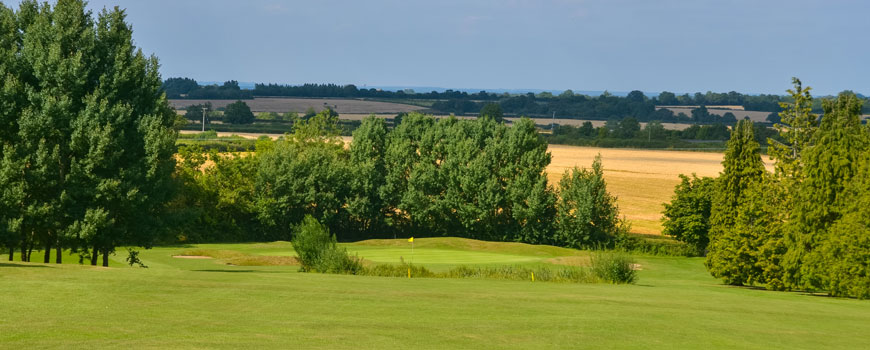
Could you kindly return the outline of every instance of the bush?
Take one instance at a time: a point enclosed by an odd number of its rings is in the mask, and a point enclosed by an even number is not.
[[[593,254],[591,261],[592,269],[593,273],[600,279],[611,283],[620,284],[631,284],[635,282],[637,278],[635,268],[634,270],[635,260],[625,253],[614,251],[607,251]]]
[[[292,242],[294,248],[298,256],[302,271],[307,272],[334,273],[359,274],[363,269],[360,258],[349,256],[346,250],[338,247],[335,236],[330,234],[326,228],[310,215],[306,215],[301,223],[296,228]]]

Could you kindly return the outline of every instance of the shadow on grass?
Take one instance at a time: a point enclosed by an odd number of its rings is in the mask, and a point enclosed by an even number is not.
[[[823,291],[794,290],[776,290],[768,289],[763,286],[755,285],[734,285],[720,284],[718,285],[730,288],[749,290],[763,292],[789,294],[796,295],[827,298],[836,299],[857,299],[850,297],[845,297],[833,296]]]
[[[0,267],[8,267],[37,268],[55,268],[52,266],[41,265],[29,264],[9,263],[8,263],[0,263]]]

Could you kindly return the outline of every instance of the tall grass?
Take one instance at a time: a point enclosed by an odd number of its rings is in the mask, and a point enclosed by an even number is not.
[[[398,265],[380,264],[364,268],[360,273],[361,275],[388,277],[435,278],[484,279],[490,279],[543,282],[593,283],[604,281],[587,268],[575,267],[554,267],[540,266],[536,267],[516,266],[479,267],[459,266],[445,272],[432,272],[424,267],[403,263]]]

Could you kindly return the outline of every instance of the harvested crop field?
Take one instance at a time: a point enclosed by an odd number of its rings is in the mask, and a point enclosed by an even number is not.
[[[621,214],[625,216],[632,225],[632,232],[646,234],[661,234],[662,203],[670,201],[674,188],[680,182],[679,175],[695,173],[699,176],[717,176],[722,169],[721,162],[723,157],[723,153],[624,149],[582,147],[559,145],[550,145],[549,150],[552,155],[552,161],[547,170],[550,183],[556,185],[564,172],[572,167],[590,167],[596,154],[601,154],[608,190],[617,197]],[[772,170],[772,164],[764,157],[768,170]]]
[[[309,107],[319,111],[329,107],[341,114],[360,114],[367,115],[372,113],[377,114],[397,114],[403,112],[410,112],[423,109],[423,107],[405,104],[351,99],[317,99],[295,98],[256,98],[252,100],[243,100],[254,112],[275,112],[280,113],[291,112],[304,113]],[[236,100],[194,100],[180,99],[170,101],[171,106],[177,110],[182,110],[188,106],[210,102],[214,108],[222,108]]]
[[[754,122],[767,122],[767,117],[772,112],[754,111],[749,111],[734,109],[720,109],[710,108],[714,106],[707,106],[709,114],[716,114],[721,116],[729,112],[734,114],[738,121],[747,117]],[[688,116],[691,116],[691,110],[697,107],[689,106],[684,107],[658,107],[655,109],[660,109],[665,108],[670,110],[675,114],[683,113]]]

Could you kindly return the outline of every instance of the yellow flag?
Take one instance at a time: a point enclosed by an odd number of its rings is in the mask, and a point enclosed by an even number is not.
[[[414,240],[413,236],[412,238],[411,236],[408,240],[408,242],[411,242],[411,244]]]

